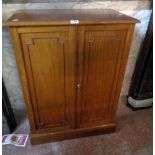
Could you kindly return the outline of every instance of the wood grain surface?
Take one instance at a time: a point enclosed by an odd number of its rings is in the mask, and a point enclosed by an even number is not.
[[[9,18],[5,24],[5,25],[10,26],[16,26],[41,25],[71,25],[70,20],[79,20],[79,23],[80,25],[85,24],[97,24],[120,23],[135,23],[140,22],[136,19],[111,9],[80,9],[82,10],[76,9],[68,9],[62,10],[64,9],[60,10],[22,10],[17,12],[12,16]]]
[[[133,33],[135,24],[138,20],[132,18],[112,10],[88,10],[82,11],[78,10],[74,11],[70,10],[44,10],[40,12],[35,10],[31,11],[23,11],[14,15],[6,23],[10,28],[18,67],[28,113],[31,130],[31,140],[32,144],[35,144],[84,136],[110,132],[115,130],[116,122],[116,115],[119,97],[121,89]],[[69,22],[72,17],[79,17],[80,21],[80,24],[71,25]],[[13,18],[18,18],[20,21],[13,22]]]

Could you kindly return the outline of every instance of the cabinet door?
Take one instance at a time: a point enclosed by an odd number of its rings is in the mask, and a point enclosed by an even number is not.
[[[23,32],[20,36],[22,42],[23,54],[27,75],[32,104],[35,121],[36,131],[46,129],[54,131],[69,129],[74,127],[74,108],[75,86],[74,80],[75,76],[75,56],[76,52],[75,35],[75,27],[59,27],[29,28],[24,28],[20,30]]]
[[[78,113],[78,117],[77,121],[78,123],[78,127],[83,127],[108,124],[114,123],[115,104],[115,100],[118,95],[116,95],[117,89],[118,75],[121,74],[120,71],[121,61],[124,48],[125,40],[127,32],[127,26],[123,25],[122,26],[112,25],[106,25],[102,26],[80,26],[78,30],[79,38],[79,48],[78,53],[79,57],[78,64],[78,83],[80,87],[78,94],[77,101]]]

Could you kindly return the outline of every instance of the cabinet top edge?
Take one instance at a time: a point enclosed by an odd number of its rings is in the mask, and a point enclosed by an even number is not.
[[[51,10],[20,10],[16,12],[6,21],[4,25],[7,26],[32,26],[51,25],[74,25],[93,24],[98,24],[127,23],[131,23],[135,24],[136,23],[140,23],[140,21],[134,18],[111,9],[53,9]],[[71,24],[71,20],[73,20],[72,22]]]

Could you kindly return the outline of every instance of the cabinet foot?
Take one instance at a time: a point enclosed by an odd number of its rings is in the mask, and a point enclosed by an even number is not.
[[[79,138],[81,137],[92,136],[101,134],[114,132],[116,128],[116,125],[114,124],[110,124],[106,125],[98,126],[94,128],[87,128],[75,129],[67,131],[56,132],[52,133],[53,132],[47,133],[41,133],[35,134],[31,134],[30,140],[32,145],[46,143],[50,142],[59,141],[67,139]]]

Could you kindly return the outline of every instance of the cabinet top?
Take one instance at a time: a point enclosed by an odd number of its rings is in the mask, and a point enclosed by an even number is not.
[[[8,19],[5,24],[7,26],[32,26],[51,25],[69,25],[76,24],[80,25],[85,24],[100,24],[119,23],[137,23],[141,21],[111,9],[64,9],[58,10],[52,9],[54,10],[21,10],[17,12]]]

